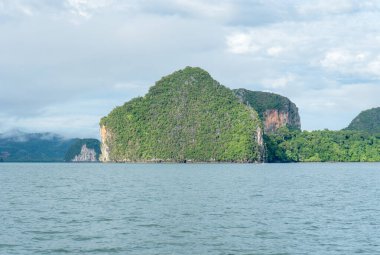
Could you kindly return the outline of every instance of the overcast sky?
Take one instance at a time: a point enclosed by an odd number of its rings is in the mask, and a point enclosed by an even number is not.
[[[326,129],[343,129],[360,111],[380,105],[380,0],[177,0],[0,0],[0,133],[15,128],[30,132],[52,131],[70,137],[98,137],[98,120],[115,107],[134,97],[145,94],[150,86],[161,77],[186,66],[198,66],[205,69],[217,80],[227,87],[269,91],[285,95],[298,105],[304,130]]]

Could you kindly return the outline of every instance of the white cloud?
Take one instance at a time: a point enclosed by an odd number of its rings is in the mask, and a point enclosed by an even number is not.
[[[98,120],[114,107],[136,96],[144,94],[155,81],[177,69],[190,65],[204,68],[221,83],[233,88],[244,87],[254,90],[270,90],[289,97],[299,105],[304,126],[310,129],[322,126],[332,128],[341,126],[361,110],[379,103],[377,99],[380,75],[380,0],[351,1],[293,0],[278,1],[274,0],[224,0],[220,1],[184,0],[131,0],[127,1],[111,0],[0,0],[0,87],[0,129],[19,127],[67,133],[61,126],[68,122],[74,122],[70,134],[87,132],[97,136]]]
[[[353,74],[370,77],[375,76],[380,77],[380,55],[374,56],[367,52],[352,52],[347,50],[341,49],[335,49],[327,52],[324,57],[320,62],[322,67],[330,71],[336,71],[345,74]]]
[[[341,129],[347,127],[350,122],[357,114],[363,110],[379,106],[378,96],[380,92],[380,87],[376,84],[365,84],[357,83],[355,84],[348,84],[330,88],[316,89],[305,91],[299,96],[293,98],[304,117],[303,128],[308,130],[329,128],[330,129]]]
[[[334,0],[334,2],[326,0],[313,0],[309,1],[303,1],[299,3],[296,7],[297,11],[302,15],[318,14],[321,15],[334,14],[338,14],[348,12],[352,10],[355,6],[355,2],[352,0]]]
[[[353,65],[359,63],[363,63],[367,62],[368,58],[368,53],[364,52],[361,52],[353,53],[347,50],[341,49],[335,49],[327,52],[324,57],[321,61],[321,65],[326,68],[333,69],[338,69],[342,67],[343,66],[349,65]]]
[[[270,57],[271,56],[275,57],[280,55],[284,50],[281,46],[273,46],[275,47],[271,47],[267,49],[267,53]]]
[[[278,78],[272,79],[265,79],[261,82],[265,88],[270,89],[274,89],[278,90],[287,88],[290,85],[295,83],[296,79],[295,75],[289,73],[284,76]]]
[[[227,18],[232,15],[234,9],[233,4],[227,1],[213,0],[209,1],[195,0],[172,0],[172,4],[182,11],[189,13],[193,15],[206,17],[213,18]]]
[[[253,53],[259,50],[259,47],[252,43],[252,38],[249,34],[241,33],[236,33],[231,35],[227,36],[227,41],[228,51],[229,51],[236,54],[240,54]]]
[[[368,64],[366,69],[369,74],[372,74],[377,76],[380,77],[380,55],[377,56],[377,57],[371,60]]]
[[[92,12],[97,10],[98,9],[107,7],[113,4],[113,0],[66,0],[67,3],[69,7],[71,7],[73,13],[75,13],[85,18],[90,18],[92,14]]]

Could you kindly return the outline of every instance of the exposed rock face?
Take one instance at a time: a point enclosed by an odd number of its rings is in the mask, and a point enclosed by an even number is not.
[[[100,130],[101,140],[101,154],[99,159],[104,162],[108,162],[110,161],[110,157],[109,152],[110,154],[110,150],[109,146],[111,137],[110,133],[106,128],[104,125],[102,125]]]
[[[270,133],[274,132],[280,128],[285,126],[292,129],[301,129],[301,123],[299,114],[296,105],[287,98],[277,94],[265,92],[255,91],[251,91],[244,89],[238,89],[234,90],[235,94],[241,102],[255,109],[258,113],[264,125],[264,133]]]
[[[291,123],[289,119],[289,112],[286,112],[280,111],[276,109],[269,109],[264,112],[263,117],[264,125],[266,134],[267,133],[274,132],[280,128],[284,126],[290,125]]]
[[[65,157],[65,161],[68,162],[92,162],[97,161],[99,160],[100,150],[100,141],[96,139],[89,138],[85,138],[83,139],[76,139],[76,140],[68,150],[66,153]]]
[[[81,150],[80,154],[76,155],[72,160],[74,162],[93,162],[97,161],[96,154],[95,150],[87,148],[86,144],[84,144],[81,149]]]
[[[262,162],[266,161],[267,154],[266,151],[266,147],[264,143],[263,131],[261,127],[257,127],[256,138],[257,144],[258,142],[261,157],[260,160]]]

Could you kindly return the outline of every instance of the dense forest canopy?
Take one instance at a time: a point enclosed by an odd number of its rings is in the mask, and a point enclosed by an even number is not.
[[[115,161],[175,161],[179,162],[188,161],[224,161],[253,162],[262,160],[263,148],[258,142],[261,128],[261,123],[255,110],[239,102],[232,91],[217,82],[205,71],[199,68],[188,67],[163,78],[154,85],[144,97],[136,98],[115,109],[107,116],[102,119],[100,125],[106,127],[112,135],[106,142],[110,150],[110,160]]]
[[[356,131],[331,131],[327,130],[317,131],[292,131],[286,128],[283,128],[274,134],[265,136],[267,151],[268,162],[369,162],[380,161],[380,135],[372,135],[366,132]]]

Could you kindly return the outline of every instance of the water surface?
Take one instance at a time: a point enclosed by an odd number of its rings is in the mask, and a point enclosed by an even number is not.
[[[224,254],[380,254],[380,163],[321,164],[55,164],[1,163],[0,171],[0,254]]]

